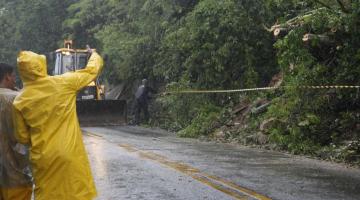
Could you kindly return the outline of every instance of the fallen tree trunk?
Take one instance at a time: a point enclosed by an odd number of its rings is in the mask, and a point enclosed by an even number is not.
[[[305,24],[310,21],[313,16],[318,12],[324,9],[325,8],[320,8],[311,11],[303,15],[297,16],[289,20],[284,23],[280,24],[278,24],[278,22],[270,28],[267,28],[264,24],[265,29],[270,32],[273,32],[273,35],[276,37],[280,37],[284,36],[291,30],[295,28],[303,26]]]
[[[276,28],[273,33],[274,36],[277,37],[282,37],[286,35],[288,33],[289,29],[287,28]]]
[[[306,34],[304,35],[302,40],[306,43],[308,43],[312,41],[319,41],[320,43],[327,44],[331,44],[332,42],[328,36],[326,35],[309,34]]]

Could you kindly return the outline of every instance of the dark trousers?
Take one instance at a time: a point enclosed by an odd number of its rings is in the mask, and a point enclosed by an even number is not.
[[[147,102],[143,102],[138,100],[136,100],[135,105],[135,120],[134,122],[136,125],[140,123],[141,113],[142,111],[144,114],[144,118],[145,122],[148,122],[149,119],[148,104]]]

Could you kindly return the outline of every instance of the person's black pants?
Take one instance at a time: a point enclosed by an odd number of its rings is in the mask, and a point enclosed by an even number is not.
[[[143,102],[136,100],[135,111],[135,120],[134,122],[136,125],[140,123],[141,121],[141,112],[145,113],[144,114],[144,118],[145,122],[148,122],[149,118],[148,105],[148,103]]]

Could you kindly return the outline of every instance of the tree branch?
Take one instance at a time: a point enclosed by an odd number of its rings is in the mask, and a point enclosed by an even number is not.
[[[345,7],[344,3],[340,0],[336,0],[339,5],[341,9],[344,13],[350,13],[350,11]]]
[[[333,9],[333,8],[319,0],[315,0],[313,1],[331,10]]]

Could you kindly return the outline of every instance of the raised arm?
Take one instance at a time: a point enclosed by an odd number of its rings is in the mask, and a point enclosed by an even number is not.
[[[87,66],[84,69],[78,70],[74,72],[66,73],[60,76],[67,82],[67,83],[71,88],[77,91],[88,85],[91,81],[95,80],[98,75],[101,71],[103,67],[103,60],[99,54],[95,52],[93,52],[89,59]]]

